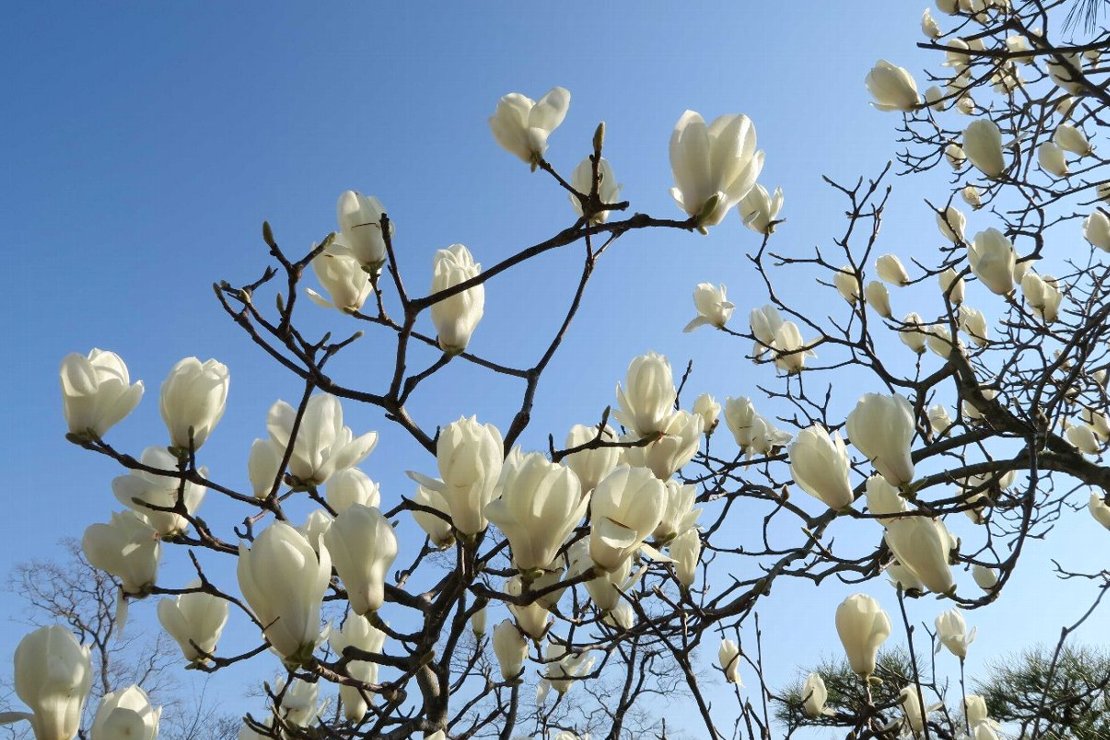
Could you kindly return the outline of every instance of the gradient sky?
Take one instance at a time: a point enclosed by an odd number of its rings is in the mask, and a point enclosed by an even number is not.
[[[56,544],[118,508],[109,488],[118,468],[65,442],[56,371],[65,353],[99,347],[119,352],[148,391],[140,408],[108,438],[134,455],[165,438],[157,410],[157,387],[176,359],[217,357],[231,368],[229,411],[200,457],[216,478],[246,487],[246,454],[275,398],[295,399],[300,384],[274,366],[223,316],[211,292],[212,281],[250,282],[266,265],[259,224],[268,218],[279,241],[297,254],[334,228],[334,200],[348,187],[379,196],[395,222],[398,260],[410,284],[426,290],[433,250],[462,241],[487,265],[572,223],[574,213],[555,183],[498,148],[486,124],[499,96],[513,90],[537,97],[556,84],[573,92],[570,114],[551,140],[550,159],[566,174],[587,153],[597,121],[608,122],[607,154],[634,210],[673,218],[667,148],[671,128],[686,107],[710,117],[739,111],[753,117],[767,162],[760,182],[785,188],[785,219],[771,245],[787,255],[803,256],[816,245],[828,246],[844,227],[842,202],[819,178],[823,174],[845,182],[878,172],[895,151],[897,116],[873,111],[862,80],[875,59],[888,58],[919,73],[930,57],[916,48],[920,7],[912,3],[813,3],[789,8],[763,3],[360,4],[222,3],[11,4],[0,32],[5,177],[0,178],[0,218],[10,283],[0,298],[9,360],[3,364],[0,476],[6,487],[7,516],[0,522],[0,574],[19,561],[58,552]],[[571,424],[595,422],[631,358],[648,350],[664,352],[678,369],[695,360],[690,394],[760,395],[755,385],[773,383],[773,370],[743,360],[749,346],[707,329],[683,335],[696,282],[725,282],[740,325],[766,292],[744,256],[759,240],[732,215],[708,236],[649,232],[623,238],[604,261],[576,324],[541,391],[526,448],[543,448],[549,431],[560,441]],[[1047,556],[1084,568],[1107,535],[1082,512],[1067,518],[1049,544],[1031,543],[1028,567],[996,605],[967,619],[980,628],[968,673],[988,659],[1055,635],[1083,606],[1050,575]],[[550,256],[487,286],[486,314],[471,347],[492,358],[533,357],[550,332],[550,307],[566,305],[575,259],[570,254]],[[831,611],[854,588],[784,583],[761,611],[769,676],[777,686],[793,677],[795,667],[838,652]],[[454,364],[445,376],[428,383],[411,405],[416,418],[430,427],[474,413],[505,428],[520,391]],[[939,197],[939,176],[897,180],[878,250],[928,256],[939,243],[922,197]],[[382,431],[382,442],[363,467],[381,486],[387,505],[412,492],[405,469],[434,470],[434,462],[374,411],[347,407],[351,427]],[[371,333],[334,366],[347,384],[378,384],[392,345]],[[815,315],[845,311],[832,291],[814,292],[806,274],[783,277],[786,295]],[[305,326],[354,330],[351,319],[302,304]],[[232,510],[212,498],[200,512],[207,520],[228,522]],[[0,665],[12,651],[23,629],[0,629]],[[187,576],[172,552],[160,582],[170,584]],[[0,619],[18,618],[19,597],[0,596]],[[925,599],[914,615],[928,624],[944,605]],[[876,582],[866,589],[894,609],[893,590]],[[894,294],[895,313],[914,310],[914,294]],[[994,223],[980,212],[969,217],[969,234]],[[852,388],[839,401],[845,412],[865,388]],[[133,606],[137,620],[153,612],[152,603]],[[891,337],[890,352],[909,354]]]

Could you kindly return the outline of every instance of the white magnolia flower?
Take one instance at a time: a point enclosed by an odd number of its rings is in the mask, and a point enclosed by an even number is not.
[[[867,283],[864,289],[864,297],[868,304],[883,318],[892,318],[892,311],[890,303],[889,292],[884,283],[874,280]]]
[[[337,472],[357,465],[372,452],[378,441],[377,432],[371,432],[355,437],[351,429],[343,424],[343,411],[339,399],[329,394],[316,394],[309,399],[299,425],[288,467],[289,474],[301,485],[309,488],[325,483]],[[270,408],[267,419],[267,430],[272,443],[278,450],[284,450],[289,446],[294,426],[297,421],[297,410],[284,401],[279,400]]]
[[[891,624],[887,615],[873,598],[864,594],[856,594],[849,597],[837,608],[835,618],[836,628],[852,670],[859,675],[866,677],[874,674],[878,649],[891,633]]]
[[[312,259],[312,266],[318,280],[326,291],[330,299],[323,296],[310,288],[305,290],[312,301],[325,308],[335,308],[343,312],[352,313],[359,311],[371,293],[372,287],[369,277],[358,260],[340,248],[329,247]]]
[[[773,194],[769,193],[765,187],[760,184],[756,183],[738,205],[738,212],[745,226],[758,233],[768,235],[774,232],[776,226],[775,222],[782,207],[784,200],[783,192],[781,187],[776,188]]]
[[[436,329],[439,346],[447,354],[454,355],[463,352],[484,313],[485,285],[480,283],[467,289],[436,301],[430,308],[432,322]],[[454,244],[445,249],[438,250],[434,256],[431,294],[437,294],[476,277],[481,273],[481,265],[476,262],[468,249],[463,244]]]
[[[612,167],[608,160],[603,157],[598,162],[597,170],[598,180],[598,197],[602,204],[612,204],[618,202],[621,185],[617,183]],[[586,157],[576,167],[572,173],[571,186],[578,192],[589,197],[593,189],[594,179],[593,164],[590,157]],[[605,223],[609,218],[611,211],[605,210],[592,214],[591,223],[598,224]],[[579,199],[571,193],[569,197],[572,207],[579,216],[583,215],[582,205]]]
[[[68,355],[63,359],[60,372],[64,414],[70,433],[82,437],[100,438],[113,426],[133,411],[141,399],[144,389],[142,381],[131,384],[127,368],[122,359],[114,353],[94,348],[86,357],[75,353]]]
[[[907,285],[911,283],[908,273],[902,263],[896,255],[892,254],[884,254],[877,259],[876,264],[876,271],[879,277],[884,281],[892,285],[899,286]]]
[[[160,408],[162,417],[170,433],[171,446],[181,450],[196,449],[200,448],[221,418],[225,410],[230,380],[228,368],[214,359],[202,362],[193,356],[181,360],[173,367],[161,387]]]
[[[340,195],[337,202],[337,222],[340,230],[329,249],[332,254],[353,258],[364,273],[375,276],[379,273],[387,257],[387,250],[380,223],[386,210],[375,196],[366,196],[350,189]],[[351,275],[344,274],[342,292],[345,299],[333,303],[342,310],[350,301],[350,295],[361,293],[362,285]],[[326,269],[346,273],[347,267],[336,265]],[[331,286],[321,276],[321,283],[331,292]],[[395,228],[390,220],[390,236]],[[338,280],[337,275],[327,279]],[[333,292],[333,299],[339,299]]]
[[[670,191],[681,209],[697,220],[697,225],[702,229],[719,224],[730,209],[739,203],[752,189],[763,167],[764,153],[756,150],[756,130],[750,119],[743,115],[722,115],[707,126],[701,115],[694,111],[686,110],[677,122],[670,141],[670,160],[676,186]]]
[[[716,286],[710,283],[700,283],[694,288],[693,299],[698,315],[684,327],[683,332],[690,332],[701,326],[707,325],[722,329],[731,317],[735,306],[727,300],[726,288],[723,284]]]
[[[963,136],[963,148],[968,158],[974,166],[989,178],[999,178],[1006,170],[1003,155],[1001,133],[997,125],[993,121],[984,118],[972,122],[965,130]]]
[[[866,76],[865,83],[874,100],[873,104],[876,109],[884,111],[896,110],[913,111],[919,104],[919,96],[913,76],[905,69],[892,64],[885,60],[879,60]]]
[[[534,168],[543,157],[547,149],[549,135],[563,122],[568,110],[571,97],[570,92],[561,87],[554,87],[536,102],[520,93],[509,93],[499,100],[494,115],[488,120],[491,130],[498,144]]]

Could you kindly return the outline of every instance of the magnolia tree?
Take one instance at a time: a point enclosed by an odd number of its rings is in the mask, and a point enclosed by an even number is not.
[[[975,695],[951,697],[930,653],[943,647],[963,662],[972,638],[963,613],[989,606],[1008,585],[1029,538],[1048,536],[1055,520],[1083,506],[1110,528],[1110,470],[1099,461],[1110,434],[1106,382],[1110,331],[1108,171],[1096,148],[1110,105],[1106,32],[1064,26],[1072,4],[1048,0],[941,0],[921,18],[935,69],[916,73],[880,60],[865,78],[877,109],[901,113],[899,174],[951,168],[950,182],[929,195],[941,246],[899,256],[874,250],[893,174],[833,186],[846,200],[846,223],[829,249],[807,254],[776,252],[773,235],[784,196],[757,183],[765,159],[749,117],[682,114],[669,140],[678,216],[640,214],[621,198],[599,124],[589,154],[571,173],[559,173],[546,157],[572,98],[558,86],[536,101],[515,92],[497,102],[489,127],[502,148],[564,189],[578,217],[559,233],[484,268],[466,246],[454,244],[431,255],[431,275],[402,275],[389,211],[378,199],[349,190],[338,197],[337,228],[304,255],[289,254],[264,224],[271,263],[253,283],[214,285],[217,301],[253,344],[304,383],[298,399],[275,401],[246,461],[250,489],[211,477],[203,463],[228,400],[229,369],[215,359],[183,358],[162,382],[159,404],[169,434],[138,454],[112,445],[110,430],[140,403],[144,390],[115,353],[99,350],[65,357],[60,378],[70,441],[127,469],[111,486],[121,509],[85,530],[84,555],[118,582],[120,607],[149,603],[181,651],[181,666],[209,672],[249,661],[267,678],[280,658],[283,676],[265,684],[267,711],[246,714],[240,737],[309,738],[667,736],[667,721],[650,707],[652,695],[683,695],[697,707],[686,728],[704,737],[770,737],[774,710],[798,725],[837,726],[857,737],[996,738],[999,729]],[[724,286],[696,285],[690,330],[726,332],[766,374],[758,396],[684,398],[684,376],[656,352],[633,358],[612,399],[596,398],[597,414],[569,430],[530,430],[529,439],[549,434],[545,449],[520,448],[544,374],[577,320],[582,297],[612,244],[646,229],[689,233],[739,227],[738,220],[761,236],[749,259],[770,300],[738,328]],[[816,672],[800,691],[780,693],[763,679],[756,614],[778,580],[857,583],[859,592],[819,617],[835,624],[855,683],[852,701],[826,705],[829,688]],[[512,360],[467,351],[485,311],[485,284],[552,250],[574,250],[581,259],[572,299],[539,356]],[[27,634],[15,654],[14,688],[28,709],[4,719],[30,722],[39,740],[75,737],[92,676],[88,650],[62,625]],[[472,415],[435,429],[411,414],[409,402],[432,375],[450,375],[460,363],[504,378],[517,409],[501,427]],[[345,426],[343,412],[355,403],[380,408],[381,433],[405,435],[429,454],[409,490],[382,490],[360,469],[379,434]],[[159,712],[136,686],[104,696],[89,732],[93,738],[155,737]],[[388,382],[365,389],[328,370],[333,357],[356,352],[368,332],[395,358]],[[815,271],[828,290],[824,320],[785,301],[777,286]],[[906,616],[906,599],[941,599],[927,640]],[[310,335],[298,325],[313,303],[336,310],[334,334]],[[241,507],[235,522],[198,518],[201,499],[215,495]],[[706,697],[712,671],[735,684],[736,707]],[[905,646],[905,670],[882,672],[876,655],[883,644]],[[918,282],[937,286],[905,313],[898,290]],[[163,557],[191,565],[193,581],[160,578]],[[987,212],[993,226],[973,234],[964,231],[966,208]],[[254,626],[250,644],[220,640],[228,622]],[[1107,571],[1066,575],[1091,580],[1095,607],[1110,583]],[[889,616],[873,596],[891,583],[901,609]],[[234,563],[235,579],[208,571],[201,564],[214,556]],[[427,535],[421,542],[394,531],[409,516]],[[286,511],[306,500],[316,508],[298,527]],[[966,517],[973,523],[960,539],[949,530]],[[846,371],[854,378],[847,392],[832,381]],[[740,691],[741,670],[762,684]],[[301,285],[310,267],[322,291]],[[1051,662],[1042,703],[1053,695]]]

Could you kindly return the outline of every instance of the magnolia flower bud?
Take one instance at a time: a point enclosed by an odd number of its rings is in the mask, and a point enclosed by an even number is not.
[[[776,188],[773,195],[769,194],[766,188],[756,183],[744,198],[739,202],[738,211],[745,226],[758,233],[769,235],[773,233],[776,226],[775,222],[784,202],[784,198],[781,186]]]
[[[306,293],[313,302],[325,308],[334,308],[343,312],[352,313],[359,311],[371,293],[372,285],[360,262],[354,257],[342,252],[340,247],[335,249],[326,249],[315,257],[311,263],[316,277],[331,299],[325,297],[310,288],[306,289]]]
[[[976,584],[985,592],[989,592],[998,584],[998,577],[993,569],[977,564],[972,567],[972,577]],[[1110,515],[1107,515],[1107,521],[1110,522]],[[1110,524],[1105,525],[1110,529]]]
[[[520,604],[508,603],[508,609],[516,620],[518,627],[526,634],[538,641],[543,637],[550,625],[550,610],[537,599],[527,604]],[[505,592],[511,596],[520,596],[526,591],[521,576],[517,575],[505,581]]]
[[[670,556],[675,560],[675,566],[676,578],[684,587],[689,588],[693,585],[702,547],[700,533],[696,527],[690,527],[670,541],[668,548]]]
[[[674,413],[656,440],[644,446],[625,448],[624,461],[634,467],[647,467],[661,480],[667,480],[692,459],[697,452],[703,430],[703,420],[699,415],[682,410]],[[639,438],[635,435],[630,435],[625,441],[635,442]]]
[[[952,420],[946,408],[939,404],[929,407],[927,413],[930,424],[935,434],[939,436],[944,434],[952,424]]]
[[[833,279],[834,285],[841,297],[851,305],[855,305],[859,298],[860,294],[860,284],[859,279],[854,269],[850,265],[845,265],[836,272]]]
[[[446,354],[455,355],[465,350],[476,327],[484,313],[484,284],[479,284],[431,304],[431,317],[436,329],[439,346]],[[448,289],[478,276],[481,271],[481,265],[475,262],[469,250],[463,244],[455,244],[436,252],[433,263],[432,295]]]
[[[548,461],[541,453],[534,452],[526,455],[516,464],[505,463],[500,480],[501,495],[485,507],[485,514],[505,535],[510,544],[514,566],[523,572],[550,568],[565,540],[586,514],[589,498],[582,492],[579,480],[571,469]]]
[[[86,358],[73,352],[63,359],[60,372],[64,414],[70,433],[81,438],[99,439],[113,426],[127,416],[138,404],[143,394],[144,388],[141,380],[131,385],[127,368],[122,359],[114,353],[94,348]]]
[[[598,162],[598,199],[605,204],[612,204],[618,201],[621,185],[617,183],[611,165],[608,160],[603,157]],[[586,157],[574,169],[570,182],[573,189],[584,195],[589,196],[593,188],[593,164],[590,157]],[[591,224],[601,224],[607,221],[612,212],[606,210],[594,213],[590,220]],[[584,216],[581,201],[574,195],[570,193],[569,197],[572,207],[579,216]]]
[[[520,93],[509,93],[499,100],[494,115],[490,117],[489,124],[495,139],[502,148],[534,167],[545,154],[549,136],[563,121],[569,108],[571,96],[569,91],[561,87],[554,87],[536,102]]]
[[[227,620],[229,611],[228,600],[198,590],[158,601],[157,616],[163,628],[178,644],[186,660],[193,662],[204,662],[207,655],[213,654]],[[189,588],[199,588],[200,584],[199,580],[189,583]]]
[[[325,547],[319,547],[319,554],[301,533],[285,522],[275,521],[249,545],[240,542],[237,574],[241,592],[263,628],[264,635],[272,647],[288,665],[299,665],[309,660],[321,637],[320,612],[323,596],[330,580],[332,564],[330,555]]]
[[[450,516],[449,507],[441,491],[418,485],[417,491],[412,500],[416,504],[440,512],[443,516],[441,517],[426,511],[412,510],[413,518],[435,546],[441,550],[456,542]],[[435,481],[441,485],[443,481]]]
[[[1006,168],[1004,163],[1000,129],[994,122],[988,119],[979,119],[971,123],[965,130],[963,134],[963,149],[973,165],[989,178],[998,178],[1003,174]]]
[[[1016,257],[1011,241],[995,228],[989,228],[975,235],[972,243],[968,248],[968,262],[974,274],[993,292],[1005,296],[1013,290]]]
[[[986,347],[989,343],[989,327],[985,316],[982,312],[961,304],[958,316],[960,329],[966,333],[978,347]]]
[[[785,373],[790,374],[799,372],[804,368],[807,357],[815,357],[816,355],[812,350],[803,349],[806,344],[797,325],[792,321],[786,321],[779,326],[771,343],[771,349],[775,351],[774,363],[777,368]]]
[[[740,661],[741,653],[739,648],[735,641],[725,638],[721,643],[718,654],[719,664],[725,675],[727,682],[736,684],[742,686],[740,675]]]
[[[878,521],[885,526],[896,519],[882,515],[896,514],[903,512],[907,509],[905,499],[901,496],[896,488],[892,486],[880,475],[873,475],[867,479],[865,488],[868,512],[878,517]]]
[[[159,535],[168,536],[183,532],[189,527],[188,519],[180,514],[168,511],[157,511],[149,506],[172,508],[176,506],[180,492],[182,504],[190,516],[199,506],[206,492],[205,487],[173,477],[159,475],[143,470],[132,470],[129,475],[120,476],[112,480],[113,493],[119,502],[144,516]],[[178,468],[178,460],[163,447],[147,447],[141,457],[142,464],[157,469],[172,471]],[[207,477],[207,469],[202,467],[198,470],[201,476]]]
[[[80,645],[71,633],[58,624],[37,629],[23,637],[15,651],[14,660],[14,686],[16,694],[31,709],[31,713],[13,712],[0,715],[0,725],[25,720],[30,722],[36,740],[70,740],[78,735],[84,704],[91,688],[92,676],[89,647]]]
[[[456,420],[441,431],[437,443],[437,461],[442,481],[411,473],[421,485],[440,492],[446,502],[455,528],[461,533],[468,536],[484,530],[488,524],[483,511],[493,498],[503,464],[503,441],[499,430],[492,424],[481,424],[473,417]]]
[[[1062,295],[1056,285],[1055,279],[1047,275],[1043,278],[1034,272],[1028,271],[1021,280],[1021,287],[1024,298],[1036,315],[1040,316],[1048,323],[1053,323],[1058,317],[1059,306],[1062,300]]]
[[[626,378],[626,390],[618,382],[617,391],[618,408],[615,412],[616,417],[632,434],[642,437],[664,430],[674,412],[674,406],[677,395],[669,362],[660,354],[650,352],[633,359],[628,368]]]
[[[876,270],[879,277],[884,281],[892,285],[899,286],[907,285],[911,282],[907,271],[897,256],[892,254],[886,254],[879,257],[876,262]]]
[[[91,740],[155,740],[158,736],[159,721],[162,709],[151,707],[148,694],[136,684],[124,689],[107,693],[103,696],[95,716],[90,732]]]
[[[940,27],[932,16],[929,8],[926,8],[921,18],[921,28],[922,32],[927,38],[932,39],[939,38],[942,34]]]
[[[1067,441],[1083,454],[1092,455],[1097,455],[1101,448],[1099,441],[1091,428],[1084,424],[1070,426],[1066,429],[1065,434]]]
[[[916,353],[920,355],[925,351],[928,335],[923,328],[921,317],[915,312],[911,312],[904,317],[902,321],[903,326],[898,329],[899,337],[902,342]]]
[[[856,594],[849,597],[837,607],[835,618],[836,628],[852,670],[860,676],[869,677],[875,672],[878,649],[891,633],[891,624],[889,619],[876,600],[866,594]]]
[[[731,317],[735,306],[727,300],[726,288],[723,284],[716,286],[710,283],[699,283],[694,290],[693,299],[698,315],[684,327],[683,332],[690,332],[703,325],[709,325],[722,329]]]
[[[660,523],[665,507],[665,485],[646,469],[620,465],[602,480],[594,490],[591,503],[590,555],[595,564],[604,571],[613,571],[635,552]]]
[[[567,455],[563,461],[577,476],[584,494],[588,494],[621,460],[621,447],[602,447],[581,450]],[[597,426],[575,425],[566,436],[565,449],[570,449],[587,444],[600,437],[601,441],[613,443],[617,441],[617,434],[608,424],[599,432]]]
[[[370,432],[355,438],[351,429],[343,424],[343,412],[339,399],[329,394],[318,394],[310,397],[303,414],[288,466],[289,474],[303,487],[314,487],[328,481],[336,472],[356,465],[372,452],[378,441],[378,433]],[[270,408],[267,419],[267,428],[272,443],[282,451],[288,447],[298,412],[287,403],[279,400]]]
[[[173,368],[161,386],[160,408],[162,417],[169,431],[172,447],[184,450],[196,449],[201,447],[224,413],[230,381],[228,367],[212,359],[201,363],[195,356],[180,360]]]
[[[561,644],[549,643],[544,648],[544,660],[546,667],[544,678],[560,695],[565,694],[575,682],[571,679],[580,678],[588,674],[593,667],[594,659],[588,652],[578,653],[568,653],[567,648]],[[537,703],[542,705],[542,698]]]
[[[977,210],[983,206],[979,189],[973,185],[966,185],[960,192],[964,201],[974,209]]]
[[[948,359],[954,347],[958,347],[962,354],[963,348],[963,344],[958,338],[954,341],[948,328],[937,323],[926,328],[926,340],[928,348],[937,355],[943,359]]]
[[[959,609],[954,608],[940,614],[935,621],[936,632],[939,643],[936,648],[937,652],[942,645],[962,661],[967,657],[967,648],[975,639],[976,630],[972,629],[970,633],[967,632],[965,621]]]
[[[945,110],[945,104],[943,100],[945,93],[938,85],[930,85],[926,90],[924,94],[925,103],[934,111],[941,112]]]
[[[955,244],[961,244],[965,241],[964,232],[966,223],[966,219],[965,215],[953,206],[948,206],[945,210],[937,213],[936,218],[938,228],[942,236],[949,241]]]
[[[936,0],[936,5],[938,9],[947,14],[952,15],[956,14],[959,10],[958,0]]]
[[[86,528],[82,541],[82,549],[89,563],[119,579],[124,593],[133,596],[145,596],[155,582],[161,551],[160,541],[157,533],[144,515],[129,510],[112,514],[109,524],[93,524]]]
[[[877,470],[891,485],[902,486],[912,481],[915,468],[910,453],[910,448],[915,431],[913,411],[908,401],[899,394],[887,395],[869,393],[862,396],[855,408],[847,417],[846,428],[850,442],[868,457]]]
[[[1051,142],[1044,142],[1039,146],[1037,151],[1039,164],[1041,169],[1057,178],[1065,177],[1069,173],[1068,165],[1063,150],[1058,146]]]
[[[725,413],[726,423],[740,448],[747,453],[749,458],[756,454],[765,454],[790,442],[792,435],[779,430],[769,421],[757,414],[749,398],[741,397],[736,399],[726,398]]]
[[[380,490],[378,484],[371,480],[368,475],[358,468],[351,467],[337,472],[328,479],[325,491],[326,501],[333,510],[340,513],[354,504],[360,504],[369,507],[378,507],[380,502]]]
[[[1084,424],[1090,427],[1092,431],[1101,442],[1105,442],[1110,441],[1110,417],[1089,407],[1083,407],[1080,412],[1080,417]]]
[[[348,646],[370,653],[381,653],[386,637],[384,632],[371,625],[366,618],[356,614],[349,614],[341,629],[332,629],[329,636],[330,647],[340,656]],[[357,686],[340,684],[339,693],[345,718],[349,721],[356,723],[361,721],[368,710],[368,703],[363,691]],[[367,684],[377,683],[378,677],[378,664],[369,661],[353,660],[347,663],[347,672],[350,677]]]
[[[788,452],[791,472],[798,486],[834,510],[850,507],[855,497],[850,481],[850,461],[843,441],[838,431],[831,435],[822,426],[815,424],[799,432]]]
[[[259,499],[263,499],[268,496],[278,474],[284,451],[268,439],[254,439],[248,457],[248,475],[251,482],[254,496]]]
[[[903,722],[915,737],[921,733],[926,723],[926,713],[923,709],[915,686],[911,685],[901,689],[899,696],[904,718]]]
[[[1082,157],[1091,153],[1092,149],[1085,134],[1075,126],[1068,124],[1060,124],[1056,129],[1053,136],[1053,142],[1062,149],[1070,152]]]
[[[1030,55],[1026,55],[1027,52],[1031,52],[1032,50],[1026,37],[1018,34],[1013,34],[1005,38],[1005,45],[1008,51],[1012,54],[1024,54],[1015,60],[1023,64],[1031,64],[1034,58]]]
[[[964,698],[965,716],[969,725],[974,728],[989,719],[989,715],[986,701],[982,696],[975,694],[969,694]]]
[[[756,358],[760,358],[774,340],[776,332],[784,322],[777,308],[771,305],[767,305],[760,308],[754,309],[750,312],[749,319],[750,329],[756,341],[753,353]]]
[[[942,292],[948,296],[948,300],[953,304],[963,304],[965,293],[965,283],[962,277],[952,268],[948,268],[938,275],[938,282]]]
[[[670,162],[676,185],[670,191],[681,209],[697,220],[697,226],[702,229],[719,224],[730,209],[739,203],[752,190],[763,167],[764,153],[756,150],[756,130],[750,119],[744,115],[722,115],[707,126],[701,115],[694,111],[686,110],[677,122],[670,140]]]
[[[382,217],[385,213],[384,207],[376,197],[363,195],[357,191],[347,190],[340,195],[337,204],[337,220],[341,236],[333,242],[333,252],[350,256],[359,264],[363,272],[373,275],[379,273],[387,257],[387,249],[381,226]],[[352,284],[344,290],[349,291],[354,287],[355,277],[348,275],[347,280]],[[321,277],[321,281],[331,293],[331,288]],[[393,232],[392,220],[390,226],[390,236]],[[341,308],[340,303],[334,304]]]
[[[817,718],[827,714],[826,705],[828,694],[827,689],[821,676],[816,673],[809,673],[802,689],[803,701],[802,711],[808,718]],[[925,13],[928,14],[928,8]]]
[[[867,303],[883,318],[892,318],[892,313],[888,290],[882,282],[872,280],[867,283],[864,289],[864,296]]]
[[[662,518],[653,533],[654,538],[659,542],[665,543],[693,527],[701,513],[701,509],[694,509],[697,490],[694,484],[683,484],[673,480],[666,480],[665,485],[665,504]]]
[[[969,64],[970,60],[970,55],[966,52],[969,48],[968,43],[961,39],[956,38],[948,39],[947,46],[949,50],[945,52],[945,60],[942,65],[951,68],[961,75]]]
[[[928,590],[920,580],[916,573],[909,568],[895,561],[891,561],[886,570],[890,577],[889,581],[896,589],[899,588],[906,593],[913,592],[919,594],[923,594]]]
[[[323,540],[338,575],[346,589],[352,609],[356,614],[365,615],[378,610],[384,602],[384,583],[387,571],[397,556],[398,545],[396,536],[388,521],[377,509],[358,504],[353,504],[338,515],[324,534]]]
[[[949,560],[952,541],[947,529],[940,520],[922,516],[896,518],[887,524],[884,537],[888,546],[901,563],[912,570],[928,589],[938,594],[949,594],[955,587]]]
[[[1110,218],[1106,214],[1099,210],[1095,210],[1084,220],[1084,238],[1092,245],[1106,252],[1110,252]]]
[[[621,593],[630,591],[642,575],[645,569],[641,567],[636,573],[632,572],[633,558],[629,557],[623,560],[619,566],[611,572],[602,572],[585,583],[588,593],[599,611],[605,613],[617,608],[622,598]],[[580,540],[567,551],[570,562],[569,577],[580,576],[595,565],[590,555],[590,546],[588,541]]]
[[[702,417],[703,423],[702,427],[705,434],[711,434],[714,430],[719,422],[719,418],[722,408],[712,395],[707,393],[703,393],[696,398],[692,408],[692,412]]]
[[[944,150],[945,158],[952,169],[958,171],[966,161],[967,157],[964,149],[955,143],[949,143]]]
[[[492,643],[495,655],[498,662],[503,679],[507,681],[515,681],[521,675],[524,662],[528,654],[528,646],[525,638],[511,620],[504,620],[493,629]]]
[[[894,65],[884,60],[879,60],[866,76],[865,83],[874,100],[873,105],[876,109],[884,111],[896,110],[911,111],[919,105],[919,96],[914,78],[906,69]]]

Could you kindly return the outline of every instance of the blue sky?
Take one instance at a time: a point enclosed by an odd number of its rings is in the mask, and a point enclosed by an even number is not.
[[[398,259],[411,284],[426,290],[433,250],[461,241],[488,265],[572,222],[570,205],[552,181],[497,148],[485,123],[500,95],[515,90],[537,97],[556,84],[573,92],[570,115],[552,138],[549,158],[566,174],[586,154],[597,121],[608,122],[607,154],[634,209],[662,216],[679,215],[669,195],[668,136],[683,109],[751,115],[767,162],[760,182],[787,192],[776,249],[798,257],[842,231],[842,206],[819,175],[846,181],[877,173],[894,152],[897,117],[871,110],[862,80],[875,59],[887,58],[918,72],[930,59],[917,49],[919,6],[905,3],[814,3],[798,14],[769,3],[619,3],[395,5],[334,3],[323,6],[247,2],[232,4],[25,4],[8,7],[1,35],[6,176],[0,179],[0,223],[8,257],[9,285],[0,297],[9,360],[3,364],[0,476],[7,486],[7,515],[0,524],[0,573],[109,516],[114,466],[65,443],[56,372],[63,355],[97,346],[119,352],[148,390],[142,406],[108,438],[133,453],[162,440],[156,388],[180,356],[217,357],[232,369],[230,409],[202,455],[215,477],[246,486],[246,454],[272,401],[300,393],[295,379],[280,372],[222,315],[209,286],[218,279],[246,283],[261,274],[266,256],[258,228],[268,218],[279,241],[295,253],[334,229],[335,197],[348,187],[379,196],[396,222]],[[549,431],[560,441],[569,425],[595,421],[632,356],[652,349],[666,353],[677,368],[694,359],[693,394],[751,395],[774,374],[742,359],[749,347],[706,329],[684,336],[693,285],[706,280],[728,284],[739,322],[766,297],[744,254],[759,244],[733,214],[707,237],[667,233],[626,236],[605,260],[575,328],[550,372],[526,446],[542,447]],[[535,355],[550,328],[546,310],[569,299],[572,258],[556,254],[487,287],[487,314],[471,345],[478,352],[507,360]],[[1046,545],[1032,543],[1030,570],[995,607],[968,617],[981,628],[972,663],[1054,635],[1080,608],[1047,573]],[[831,610],[851,589],[793,584],[777,592],[763,611],[770,675],[780,685],[795,666],[837,651]],[[430,427],[473,413],[505,427],[519,390],[452,365],[450,377],[433,380],[412,403],[415,416]],[[879,249],[908,257],[937,247],[932,217],[920,199],[938,195],[938,177],[897,181]],[[381,484],[386,503],[411,492],[404,469],[431,470],[435,463],[372,411],[349,409],[351,426],[384,433],[364,469]],[[371,334],[335,366],[349,384],[380,382],[390,344]],[[1051,554],[1078,566],[1104,533],[1081,513],[1063,523]],[[831,293],[815,294],[807,280],[790,281],[785,292],[816,315],[842,310]],[[305,326],[358,328],[304,302]],[[201,513],[211,521],[228,521],[231,509],[211,499]],[[0,630],[0,661],[13,650],[19,631]],[[18,598],[2,596],[0,619],[18,614]],[[969,218],[969,234],[992,224],[986,214]],[[878,582],[868,589],[893,607],[892,592]],[[940,604],[915,605],[930,624]],[[916,308],[895,294],[896,312]],[[173,557],[164,579],[183,573]],[[848,411],[855,389],[841,399]]]

